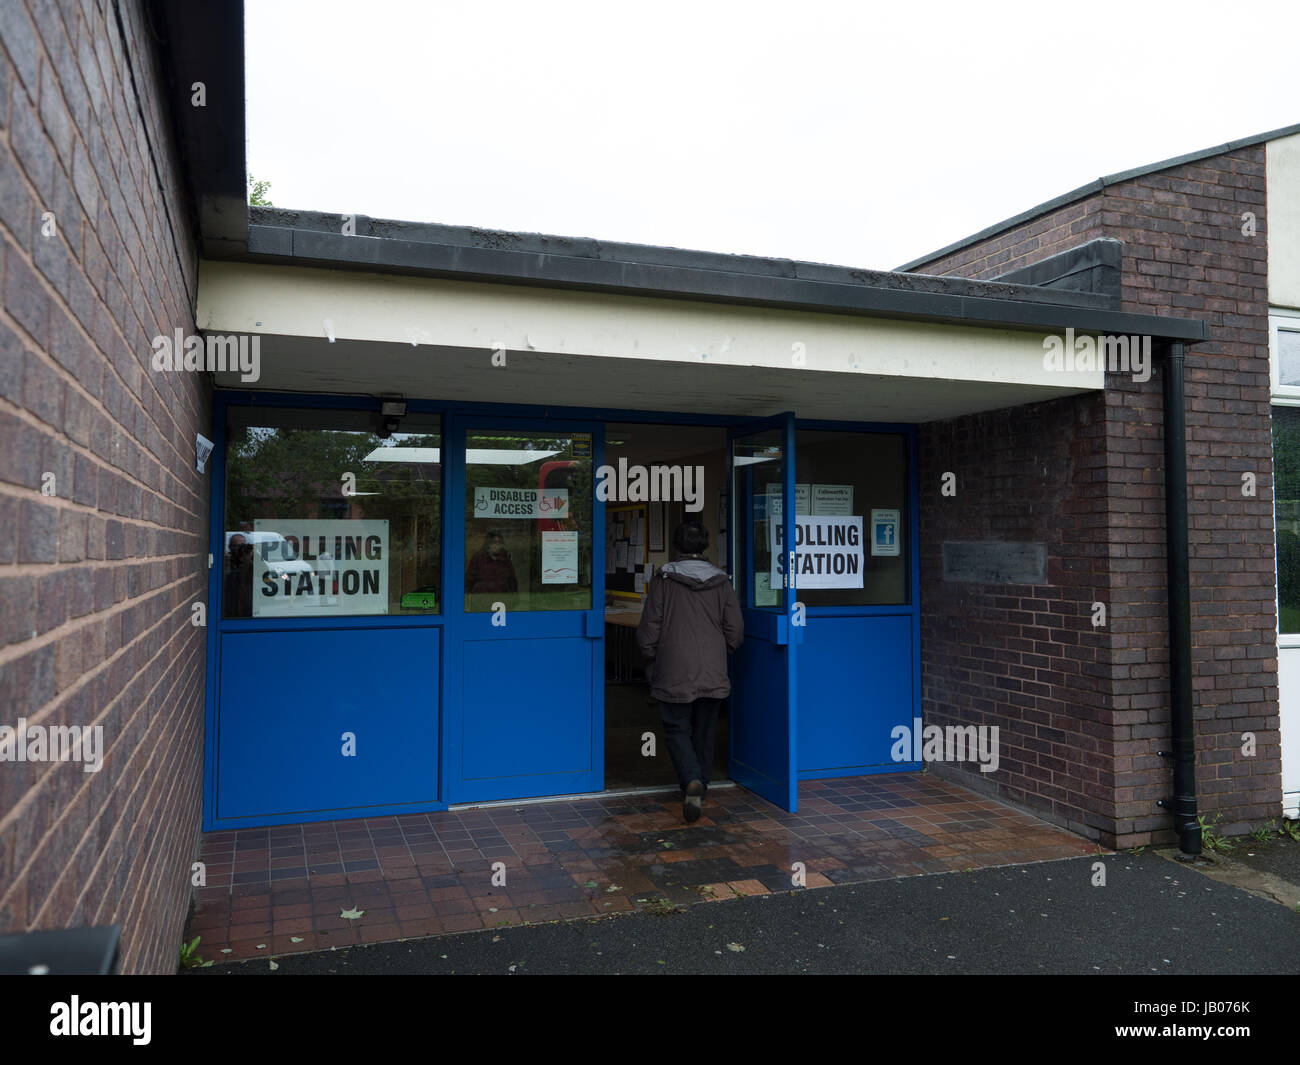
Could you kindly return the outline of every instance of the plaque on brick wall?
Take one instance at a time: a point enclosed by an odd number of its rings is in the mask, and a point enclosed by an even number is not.
[[[982,541],[978,542],[944,542],[943,547],[943,576],[945,581],[966,581],[990,583],[1021,583],[1040,584],[1045,582],[1046,544],[1028,542]]]

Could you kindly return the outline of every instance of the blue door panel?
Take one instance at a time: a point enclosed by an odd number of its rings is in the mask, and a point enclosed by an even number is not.
[[[229,819],[403,804],[435,804],[438,800],[438,762],[440,630],[433,628],[371,628],[304,631],[228,632],[221,634],[220,702],[217,727],[218,819]],[[344,732],[355,734],[355,756],[344,756]]]
[[[463,646],[464,708],[461,777],[465,782],[592,772],[592,673],[594,640],[580,637],[572,638],[466,640]],[[503,785],[499,797],[514,797],[534,793]]]
[[[913,714],[912,617],[908,615],[878,617],[809,617],[806,637],[800,648],[798,684],[798,756],[800,773],[892,764],[890,731],[899,724],[911,727]]]
[[[728,773],[734,781],[791,813],[797,810],[796,729],[797,633],[792,632],[790,619],[795,599],[793,589],[783,593],[784,607],[763,610],[753,603],[758,552],[755,546],[755,519],[765,521],[768,513],[759,505],[773,474],[756,477],[753,464],[736,465],[737,443],[760,434],[780,430],[783,467],[780,472],[780,499],[784,521],[783,543],[793,543],[795,434],[793,413],[749,423],[728,433],[728,488],[732,506],[731,521],[739,532],[735,555],[730,560],[734,581],[739,588],[746,638],[731,660],[733,687],[730,704]]]
[[[787,648],[747,631],[744,645],[732,659],[733,687],[730,703],[732,719],[743,723],[732,731],[729,774],[737,783],[762,795],[779,795],[788,787],[791,754],[788,729],[782,719],[785,712],[789,665]],[[772,714],[768,719],[774,727],[743,727],[762,708],[773,704],[782,712],[782,718]]]

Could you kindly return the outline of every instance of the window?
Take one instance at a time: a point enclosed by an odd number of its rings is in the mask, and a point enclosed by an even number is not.
[[[222,599],[224,617],[303,617],[437,613],[440,605],[441,531],[441,431],[438,417],[413,415],[402,418],[400,433],[379,437],[376,413],[230,407],[228,421]]]
[[[510,611],[587,610],[592,606],[593,472],[590,435],[469,430],[466,435],[465,570],[465,611],[493,612],[498,602]]]
[[[1300,314],[1273,312],[1270,316],[1272,381],[1274,396],[1300,398]]]
[[[797,599],[808,606],[906,605],[909,601],[908,507],[906,438],[902,435],[800,429],[796,431],[796,531]]]
[[[1283,634],[1300,634],[1300,407],[1274,405],[1272,409],[1273,451],[1274,466],[1279,632]]]

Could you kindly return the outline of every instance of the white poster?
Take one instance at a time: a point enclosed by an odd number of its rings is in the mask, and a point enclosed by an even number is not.
[[[542,584],[576,584],[578,577],[578,530],[551,531],[545,529],[542,533]]]
[[[319,615],[387,614],[388,610],[388,572],[389,524],[387,520],[255,519],[254,532],[241,534],[252,543],[252,617]]]
[[[795,588],[863,588],[863,558],[862,517],[857,515],[829,517],[799,515],[795,521]],[[771,587],[776,588],[783,584],[782,568],[785,555],[782,546],[784,524],[776,520],[769,520],[769,544],[772,561],[770,580]]]
[[[897,509],[871,509],[871,555],[876,556],[898,556],[900,552],[901,526],[901,511]]]
[[[474,519],[532,519],[543,518],[560,519],[569,517],[568,489],[553,489],[476,487],[474,497]]]
[[[769,518],[782,518],[782,486],[778,483],[767,483],[767,505]],[[795,484],[796,515],[810,514],[811,498],[811,489],[809,484]]]
[[[853,485],[816,485],[812,485],[812,502],[811,515],[841,515],[845,516],[853,514]]]

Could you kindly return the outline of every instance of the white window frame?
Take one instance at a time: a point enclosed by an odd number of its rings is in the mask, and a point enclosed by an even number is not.
[[[1280,381],[1280,359],[1279,330],[1300,333],[1300,311],[1288,310],[1281,310],[1270,308],[1269,321],[1269,341],[1271,388],[1273,402],[1277,403],[1287,399],[1300,404],[1300,385],[1283,385]]]
[[[1285,386],[1280,383],[1280,358],[1278,337],[1279,329],[1300,331],[1300,311],[1270,308],[1269,319],[1269,342],[1271,389],[1270,407],[1277,406],[1300,407],[1300,385]],[[1280,628],[1280,580],[1277,570],[1277,560],[1275,547],[1275,608],[1279,647],[1300,647],[1300,633],[1282,634]],[[1276,509],[1277,497],[1276,472],[1274,472],[1273,486],[1275,546],[1276,542],[1277,516]]]

